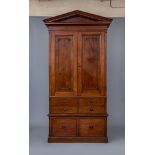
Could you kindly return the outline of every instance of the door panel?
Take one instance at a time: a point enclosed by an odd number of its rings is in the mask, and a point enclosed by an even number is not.
[[[52,37],[51,46],[52,44],[51,56],[52,60],[51,61],[51,81],[50,83],[51,89],[50,93],[52,97],[52,95],[59,96],[65,96],[69,95],[72,96],[77,94],[77,34],[73,32],[52,32]]]
[[[78,95],[85,96],[93,95],[96,96],[101,95],[105,95],[105,80],[104,75],[105,77],[105,67],[104,63],[105,59],[104,35],[104,32],[80,32],[78,36],[78,61]]]

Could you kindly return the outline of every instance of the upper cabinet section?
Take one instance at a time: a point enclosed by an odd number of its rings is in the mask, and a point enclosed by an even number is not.
[[[90,25],[88,26],[94,25],[92,26],[97,25],[103,25],[108,27],[112,21],[112,19],[104,17],[89,13],[84,12],[82,11],[76,10],[71,12],[70,12],[57,16],[49,18],[43,20],[44,22],[47,26],[58,25]]]

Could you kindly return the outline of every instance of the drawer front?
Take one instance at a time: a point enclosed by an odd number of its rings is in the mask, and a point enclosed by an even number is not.
[[[79,100],[79,113],[105,113],[106,111],[106,102],[105,98],[82,98],[80,99]]]
[[[99,118],[81,118],[83,119],[79,119],[79,135],[82,136],[102,136],[106,135],[106,121],[103,117],[103,119]]]
[[[76,136],[77,132],[76,125],[77,124],[76,121],[77,123],[76,119],[64,118],[66,119],[57,118],[53,118],[55,119],[51,119],[51,126],[52,132],[51,130],[52,134],[50,135],[55,136]]]
[[[77,100],[74,98],[51,98],[50,101],[50,113],[62,113],[60,114],[65,113],[77,113]]]

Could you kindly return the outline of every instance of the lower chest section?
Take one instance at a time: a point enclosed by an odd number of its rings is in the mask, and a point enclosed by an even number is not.
[[[107,142],[107,122],[106,103],[106,99],[103,97],[95,97],[91,98],[87,97],[83,98],[77,98],[58,97],[54,98],[50,98],[49,103],[49,142]]]

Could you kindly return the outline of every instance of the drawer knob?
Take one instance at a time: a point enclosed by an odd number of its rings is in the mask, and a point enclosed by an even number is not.
[[[91,129],[93,129],[95,127],[92,125],[88,127]]]
[[[63,111],[67,111],[67,108],[65,107],[63,107]]]
[[[61,126],[62,129],[66,129],[66,126]]]
[[[89,100],[90,105],[92,102],[93,104],[93,100]]]
[[[92,108],[90,108],[90,111],[94,111],[94,109]]]

